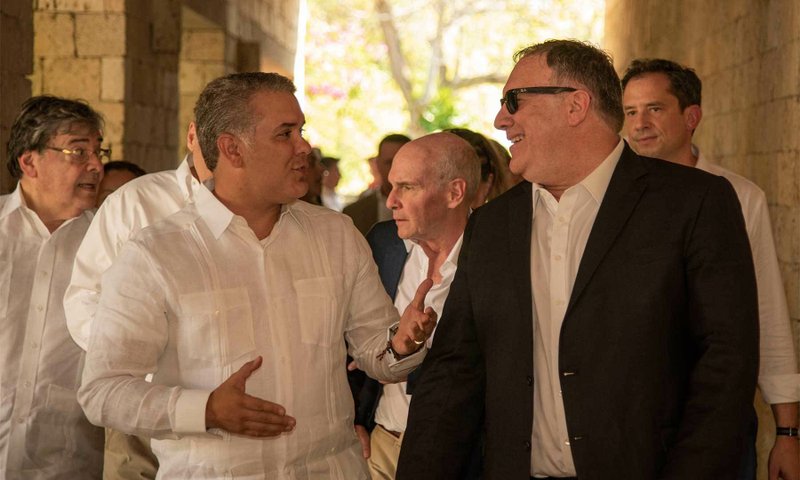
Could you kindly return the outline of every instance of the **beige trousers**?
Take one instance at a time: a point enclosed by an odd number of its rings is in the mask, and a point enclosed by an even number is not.
[[[393,480],[395,479],[398,462],[402,440],[404,435],[401,433],[399,439],[383,428],[381,425],[377,425],[370,436],[370,446],[371,452],[368,461],[369,470],[373,480]]]
[[[104,455],[103,480],[151,480],[155,478],[158,467],[158,462],[150,448],[150,439],[129,435],[107,428]]]

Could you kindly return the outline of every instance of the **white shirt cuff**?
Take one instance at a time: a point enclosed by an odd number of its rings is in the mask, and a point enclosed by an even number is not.
[[[765,401],[769,404],[790,403],[794,403],[800,401],[800,374],[782,374],[778,375],[761,375],[758,380],[759,386]]]
[[[175,407],[175,423],[174,432],[178,434],[206,433],[206,418],[205,420],[206,407],[211,391],[199,390],[183,389],[178,398]]]

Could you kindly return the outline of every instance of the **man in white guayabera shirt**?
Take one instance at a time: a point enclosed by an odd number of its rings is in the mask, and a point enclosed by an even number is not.
[[[19,180],[16,191],[0,198],[0,352],[0,479],[50,479],[101,478],[102,468],[103,431],[89,423],[81,411],[76,395],[85,353],[70,339],[65,323],[62,299],[69,280],[76,251],[90,223],[99,183],[103,173],[101,159],[109,157],[110,151],[102,149],[102,118],[85,103],[49,96],[39,96],[27,100],[12,127],[8,149],[8,167],[13,177]]]
[[[206,166],[196,138],[195,124],[190,123],[187,134],[187,147],[189,152],[177,169],[150,174],[131,181],[109,196],[97,212],[77,252],[69,286],[64,297],[64,309],[69,330],[76,343],[84,350],[87,346],[92,322],[95,316],[99,298],[102,274],[110,267],[124,243],[140,230],[178,211],[193,201],[197,188],[204,188],[200,183],[212,177]],[[131,436],[109,429],[106,433],[104,468],[107,475],[113,474],[114,479],[134,479],[155,478],[158,464],[149,447],[149,438]]]
[[[301,136],[305,119],[294,94],[294,84],[280,75],[260,72],[228,75],[212,81],[202,92],[195,109],[198,137],[207,165],[214,173],[213,190],[197,189],[194,204],[144,230],[124,245],[117,259],[103,277],[99,307],[93,325],[79,398],[90,420],[125,432],[154,437],[151,445],[159,461],[159,478],[274,478],[365,479],[369,477],[353,427],[353,403],[345,372],[345,338],[351,354],[368,374],[390,382],[400,380],[424,358],[424,343],[435,326],[435,312],[422,306],[431,281],[423,282],[413,302],[400,319],[383,289],[367,244],[346,216],[296,200],[306,192],[305,172],[310,145]],[[144,375],[154,371],[153,383],[145,382]]]

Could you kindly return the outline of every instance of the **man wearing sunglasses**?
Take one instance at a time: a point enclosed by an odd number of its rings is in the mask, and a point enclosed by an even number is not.
[[[467,467],[475,443],[483,432],[485,480],[541,478],[618,479],[734,479],[756,379],[758,356],[758,318],[754,271],[743,220],[734,191],[726,180],[707,173],[636,155],[618,135],[623,123],[620,83],[608,54],[590,45],[575,41],[553,40],[522,49],[506,84],[495,124],[512,141],[510,169],[528,180],[473,213],[466,229],[458,267],[431,351],[425,361],[416,386],[398,469],[398,479],[458,479]]]
[[[90,424],[81,411],[76,399],[84,353],[71,339],[66,326],[62,299],[69,280],[76,251],[90,223],[100,180],[103,174],[102,160],[107,160],[111,153],[101,147],[103,122],[100,115],[85,103],[51,96],[37,96],[25,102],[11,129],[6,166],[19,183],[13,193],[0,197],[0,351],[0,479],[49,479],[100,478],[102,473],[103,447],[103,430]]]

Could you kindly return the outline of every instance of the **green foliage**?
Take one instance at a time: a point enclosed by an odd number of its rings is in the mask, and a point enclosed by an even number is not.
[[[506,76],[511,70],[513,53],[524,46],[552,37],[580,38],[598,42],[602,33],[603,0],[389,0],[406,68],[402,73],[410,84],[410,91],[405,97],[392,73],[387,44],[376,11],[377,0],[308,0],[309,15],[306,38],[305,96],[306,130],[310,142],[326,154],[341,158],[342,180],[338,188],[345,194],[358,194],[370,181],[367,159],[375,155],[378,141],[387,133],[406,133],[415,136],[453,126],[461,126],[503,139],[492,125]],[[494,76],[496,81],[463,86],[459,83],[468,78]],[[440,63],[431,65],[438,31],[440,35]]]

